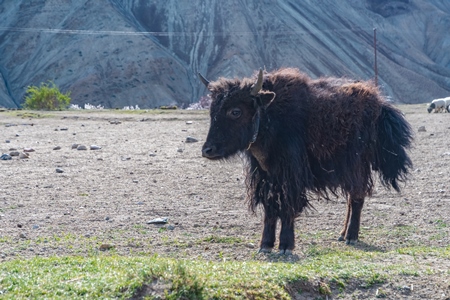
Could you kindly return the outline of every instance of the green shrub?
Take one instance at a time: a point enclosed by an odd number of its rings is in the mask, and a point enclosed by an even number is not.
[[[32,86],[28,86],[26,92],[27,94],[25,98],[24,108],[32,110],[62,110],[66,108],[70,103],[70,91],[65,94],[62,94],[57,86],[51,80],[47,83],[41,83],[40,87]]]

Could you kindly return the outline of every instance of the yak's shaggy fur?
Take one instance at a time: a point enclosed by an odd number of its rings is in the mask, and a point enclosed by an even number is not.
[[[255,79],[220,79],[214,82],[204,81],[211,93],[211,126],[203,150],[203,156],[212,159],[224,159],[242,151],[248,159],[247,172],[247,182],[250,205],[253,210],[260,204],[264,207],[265,215],[263,236],[261,242],[261,251],[271,251],[274,245],[277,220],[281,219],[281,227],[279,248],[281,253],[289,253],[294,247],[294,221],[309,203],[310,193],[316,193],[328,199],[329,193],[345,195],[348,199],[347,215],[340,239],[352,243],[358,239],[361,210],[366,196],[371,195],[374,185],[373,171],[378,171],[382,184],[399,191],[399,181],[404,181],[412,163],[406,151],[412,140],[411,129],[399,110],[386,102],[372,83],[338,78],[321,78],[314,81],[296,69],[289,68],[266,73],[263,78],[261,73],[262,87],[255,89]]]

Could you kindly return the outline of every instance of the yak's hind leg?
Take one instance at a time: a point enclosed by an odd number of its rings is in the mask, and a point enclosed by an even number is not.
[[[347,211],[343,230],[341,231],[341,235],[339,239],[341,241],[346,241],[346,244],[354,244],[357,242],[359,234],[361,217],[361,213],[364,203],[364,196],[349,195],[347,202]]]

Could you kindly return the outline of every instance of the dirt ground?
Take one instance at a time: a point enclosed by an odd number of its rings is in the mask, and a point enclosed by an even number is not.
[[[9,160],[0,160],[0,262],[23,257],[62,255],[86,255],[107,249],[122,255],[157,253],[164,256],[190,259],[223,260],[273,260],[272,256],[256,254],[262,227],[262,214],[252,215],[247,209],[242,161],[239,157],[228,162],[211,162],[201,157],[201,147],[206,137],[209,121],[208,112],[196,111],[151,112],[128,113],[109,111],[72,111],[51,113],[51,118],[19,111],[19,116],[4,110],[0,115],[0,154],[32,148],[28,158],[13,157]],[[400,194],[379,187],[363,208],[362,230],[358,247],[366,247],[380,251],[388,251],[399,247],[420,245],[444,247],[449,245],[450,213],[450,113],[427,114],[426,105],[407,105],[401,106],[415,133],[414,148],[410,151],[414,166],[410,179]],[[312,245],[344,244],[337,242],[345,211],[345,199],[339,198],[333,201],[312,201],[315,209],[303,214],[296,223],[296,252],[289,260],[294,262],[304,257]],[[428,261],[430,269],[443,271],[429,276],[398,278],[398,282],[377,286],[393,299],[450,299],[449,262]],[[341,298],[356,299],[376,298],[375,289],[361,289],[356,286],[348,288]],[[168,218],[167,224],[147,224],[155,218]],[[73,144],[87,145],[87,150],[72,149]],[[414,285],[414,291],[401,292],[401,287]],[[194,137],[199,142],[187,143],[186,137]],[[89,150],[91,145],[101,146],[100,150]],[[310,297],[316,297],[312,285]],[[419,126],[425,126],[426,131],[418,131]],[[52,150],[59,145],[61,150]]]

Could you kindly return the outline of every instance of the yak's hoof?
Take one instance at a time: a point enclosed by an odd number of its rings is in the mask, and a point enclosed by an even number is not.
[[[338,239],[338,241],[345,241],[346,240],[344,236],[342,234]]]
[[[287,250],[287,249],[285,250],[280,250],[278,254],[281,255],[285,255],[287,256],[292,255],[292,250]]]
[[[260,248],[258,252],[259,253],[270,253],[272,252],[272,248]]]
[[[346,242],[347,245],[355,245],[356,244],[358,240],[357,239],[355,240],[347,239]]]

